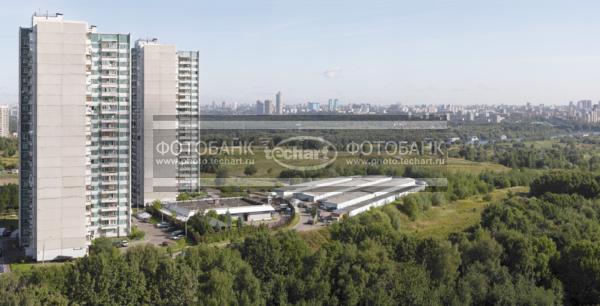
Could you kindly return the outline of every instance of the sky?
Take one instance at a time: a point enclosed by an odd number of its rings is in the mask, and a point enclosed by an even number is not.
[[[222,102],[251,103],[259,99],[273,99],[277,91],[282,91],[286,105],[309,101],[323,102],[336,97],[343,103],[402,104],[564,104],[582,99],[600,100],[600,1],[509,0],[497,1],[399,1],[310,0],[168,1],[99,0],[93,1],[50,1],[4,0],[0,2],[0,104],[17,104],[18,52],[18,26],[29,26],[33,12],[63,13],[65,19],[86,21],[97,26],[99,32],[130,32],[133,38],[158,38],[161,42],[175,44],[179,50],[200,50],[201,103]]]

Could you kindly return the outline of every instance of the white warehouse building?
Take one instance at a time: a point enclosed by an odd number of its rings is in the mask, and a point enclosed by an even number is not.
[[[294,193],[294,197],[301,200],[311,202],[315,202],[349,192],[361,187],[365,187],[382,184],[383,183],[392,180],[392,177],[382,176],[368,176],[364,177],[351,177],[350,180],[346,180],[333,184],[310,189],[305,191]]]
[[[272,205],[267,204],[246,198],[238,197],[230,198],[210,198],[195,200],[164,203],[161,212],[170,215],[175,212],[176,219],[185,222],[190,218],[198,213],[206,214],[210,211],[214,211],[218,215],[224,215],[229,213],[233,219],[241,218],[245,221],[250,222],[272,220],[272,215],[275,210]]]
[[[275,189],[276,194],[280,198],[288,198],[292,196],[297,193],[301,193],[318,187],[323,187],[350,181],[353,179],[350,177],[337,177],[339,178],[323,179],[305,182],[298,184],[283,187]]]
[[[347,214],[350,217],[354,216],[363,212],[367,211],[372,208],[382,206],[393,202],[408,194],[413,193],[424,190],[426,186],[424,182],[418,181],[416,186],[403,187],[396,189],[391,192],[354,204],[356,205],[346,206],[343,208],[335,210],[331,213],[335,216],[340,217]]]
[[[381,184],[370,186],[360,188],[334,196],[321,201],[324,205],[326,209],[335,210],[341,209],[366,201],[394,192],[401,188],[416,186],[416,180],[411,178],[393,178]]]

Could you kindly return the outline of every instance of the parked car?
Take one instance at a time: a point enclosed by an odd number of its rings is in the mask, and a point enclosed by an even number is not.
[[[186,237],[182,234],[178,234],[180,235],[175,235],[168,237],[173,240],[178,240],[184,237]]]
[[[167,228],[171,225],[167,222],[159,222],[161,223],[157,223],[156,226],[158,228]]]
[[[118,242],[117,242],[116,246],[120,248],[127,247],[128,247],[128,240],[123,240]]]
[[[172,232],[171,231],[170,236],[176,236],[181,234],[184,232],[181,230],[176,230]]]

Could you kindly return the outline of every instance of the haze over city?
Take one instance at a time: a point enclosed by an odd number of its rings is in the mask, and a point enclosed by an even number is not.
[[[182,49],[200,49],[200,64],[201,104],[217,101],[247,103],[273,96],[277,91],[283,91],[287,104],[315,101],[325,102],[332,97],[348,103],[402,104],[522,104],[527,103],[562,104],[583,99],[600,100],[600,71],[592,68],[600,62],[598,37],[600,30],[596,13],[600,8],[598,1],[499,1],[494,3],[473,1],[336,1],[332,2],[314,1],[289,2],[273,1],[180,1],[175,4],[165,1],[145,1],[141,11],[139,2],[109,1],[96,2],[68,1],[6,1],[0,13],[0,104],[16,104],[18,71],[17,26],[29,24],[32,12],[62,13],[74,20],[86,20],[107,32],[131,32],[132,37],[156,37],[164,43],[177,43]]]

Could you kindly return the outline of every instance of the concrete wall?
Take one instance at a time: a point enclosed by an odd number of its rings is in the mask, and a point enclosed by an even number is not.
[[[257,221],[270,220],[272,217],[270,212],[266,212],[268,213],[254,213],[248,214],[247,219],[248,222]]]
[[[85,127],[86,77],[85,57],[88,26],[84,23],[40,18],[34,21],[34,84],[35,114],[34,135],[37,146],[34,152],[34,166],[36,173],[34,177],[34,245],[26,252],[38,260],[50,260],[58,256],[82,256],[86,254],[85,200],[86,146]]]
[[[167,177],[155,178],[154,171],[154,154],[155,150],[154,133],[154,128],[160,128],[162,133],[174,133],[169,138],[176,139],[175,129],[177,125],[175,120],[177,96],[177,53],[174,45],[148,44],[143,47],[143,89],[144,109],[143,113],[144,129],[144,177],[143,181],[144,187],[144,202],[149,203],[155,199],[168,200],[174,200],[176,196],[177,181],[175,177],[177,166],[173,164],[173,177]],[[173,122],[161,122],[157,126],[154,122],[154,115],[164,115],[173,116]],[[173,191],[154,191],[154,186],[172,186]]]

